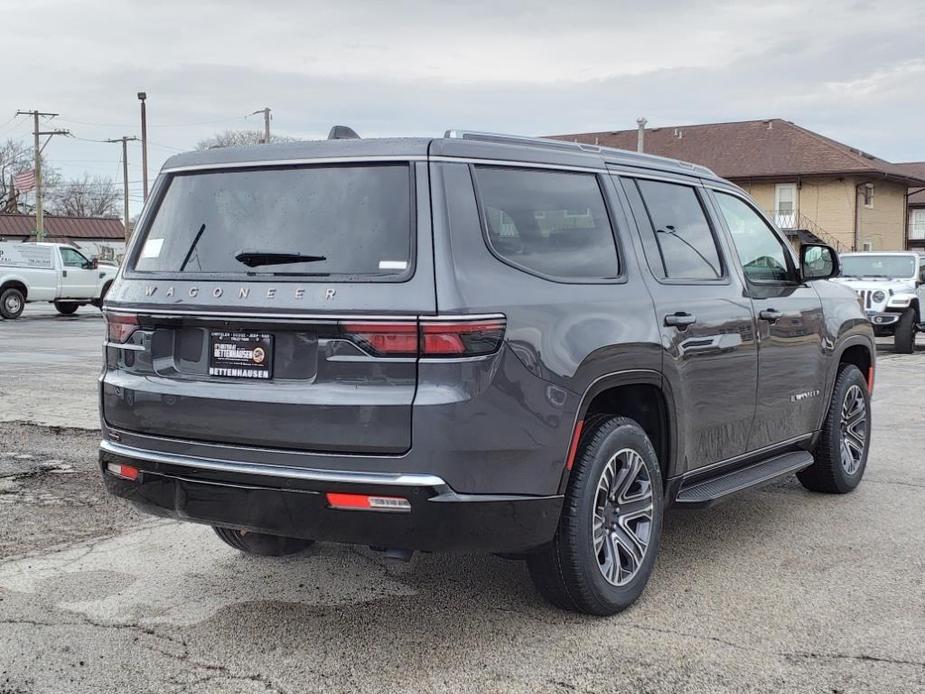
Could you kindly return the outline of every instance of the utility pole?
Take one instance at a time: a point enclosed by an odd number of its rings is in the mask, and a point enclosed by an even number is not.
[[[134,137],[125,136],[115,139],[109,139],[104,142],[111,143],[122,143],[123,182],[124,194],[123,200],[124,216],[124,230],[126,243],[130,238],[129,223],[129,200],[128,177],[127,144],[130,141],[136,141],[140,138]]]
[[[146,109],[146,92],[138,92],[137,96],[141,103],[141,134],[142,158],[143,180],[143,198],[146,202],[148,195],[148,176],[147,153]]]
[[[270,130],[271,110],[269,107],[265,107],[254,112],[249,115],[254,115],[262,113],[264,117],[264,144],[270,144]]]
[[[33,132],[34,136],[34,167],[36,191],[36,241],[41,242],[44,238],[44,214],[43,205],[44,195],[42,182],[41,161],[41,152],[53,135],[70,135],[69,130],[39,131],[39,117],[54,117],[59,114],[53,113],[41,112],[37,110],[26,111],[18,110],[16,115],[32,115],[34,124]],[[41,145],[40,140],[41,135],[48,135],[45,145]]]

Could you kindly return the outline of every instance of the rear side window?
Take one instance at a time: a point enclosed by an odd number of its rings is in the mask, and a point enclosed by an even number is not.
[[[691,186],[640,179],[636,182],[655,235],[658,249],[666,277],[671,279],[712,280],[724,276],[716,240],[696,191]]]
[[[215,274],[245,276],[320,277],[375,279],[400,279],[410,274],[412,267],[412,211],[410,166],[404,164],[352,165],[227,170],[174,175],[147,230],[134,266],[137,271],[176,274]]]
[[[555,279],[579,281],[613,279],[619,275],[619,264],[613,232],[597,176],[593,174],[481,166],[475,166],[474,171],[489,245],[495,254],[508,263],[530,272]]]

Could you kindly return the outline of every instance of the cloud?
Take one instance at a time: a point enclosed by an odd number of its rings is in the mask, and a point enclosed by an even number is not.
[[[681,1],[638,3],[629,1],[552,3],[469,0],[462,2],[326,2],[218,0],[135,0],[130,2],[42,0],[26,3],[0,0],[0,40],[8,56],[16,56],[14,88],[7,88],[0,104],[0,124],[21,107],[61,112],[60,125],[85,138],[100,139],[138,133],[138,89],[148,91],[152,170],[176,149],[186,149],[219,129],[261,126],[257,117],[245,121],[245,115],[266,105],[274,109],[273,127],[285,135],[322,137],[333,123],[347,123],[365,135],[437,135],[450,126],[531,134],[631,128],[641,114],[654,126],[781,116],[892,160],[925,159],[918,114],[925,110],[925,75],[920,46],[920,28],[925,25],[925,5],[917,0],[806,3],[790,0],[761,3]],[[46,152],[68,174],[120,175],[118,147],[56,138]],[[28,126],[0,126],[0,135],[29,136]],[[130,152],[131,178],[139,181],[138,150]]]

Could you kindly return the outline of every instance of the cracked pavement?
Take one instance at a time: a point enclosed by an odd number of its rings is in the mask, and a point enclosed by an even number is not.
[[[143,516],[103,492],[96,473],[95,386],[102,325],[98,315],[82,308],[75,320],[58,318],[29,306],[23,322],[0,322],[0,645],[0,694],[47,692],[302,692],[325,691],[711,692],[860,692],[925,691],[925,469],[923,462],[925,352],[894,356],[884,342],[875,397],[873,446],[865,481],[855,493],[841,497],[808,494],[794,479],[741,495],[708,511],[669,513],[656,572],[640,603],[621,615],[602,620],[561,612],[544,604],[534,592],[522,563],[480,555],[418,555],[408,564],[394,563],[367,549],[324,544],[286,559],[247,557],[218,541],[209,528]],[[61,359],[66,348],[80,357]]]

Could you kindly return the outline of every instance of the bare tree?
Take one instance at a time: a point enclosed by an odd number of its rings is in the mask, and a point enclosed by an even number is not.
[[[33,158],[33,149],[22,142],[11,139],[7,139],[4,143],[0,144],[0,206],[3,210],[7,210],[7,204],[12,193],[11,186],[11,177],[32,168]]]
[[[244,146],[264,144],[264,134],[262,130],[227,130],[212,136],[199,142],[196,147],[197,150],[204,150],[216,148],[236,146]],[[296,141],[296,138],[271,134],[270,139],[271,143]]]
[[[85,217],[119,217],[119,208],[122,198],[122,192],[111,178],[85,175],[80,179],[73,179],[50,187],[49,211],[56,214]]]

